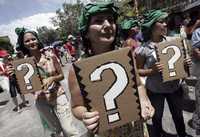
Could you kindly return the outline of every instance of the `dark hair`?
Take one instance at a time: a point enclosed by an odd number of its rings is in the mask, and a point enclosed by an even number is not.
[[[152,24],[151,28],[144,28],[144,27],[141,29],[143,38],[143,41],[146,42],[150,40],[151,38],[153,26],[154,26],[156,22]]]
[[[199,19],[200,15],[199,11],[197,10],[193,10],[195,11],[190,12],[190,17],[191,19],[187,26],[189,27],[195,24],[198,19]]]
[[[184,19],[181,14],[182,13],[172,13],[169,17],[169,19],[167,23],[169,25],[167,25],[169,30],[174,30],[172,29],[179,28],[181,25],[185,24],[183,23]],[[180,24],[176,24],[176,19],[179,18],[180,19],[180,23],[179,21]]]
[[[24,31],[26,32],[21,32],[21,33],[18,37],[17,41],[18,47],[15,49],[18,51],[22,51],[24,55],[26,55],[30,56],[30,54],[29,49],[26,48],[24,44],[24,36],[26,33],[30,33],[34,35],[38,41],[38,48],[39,50],[43,48],[43,45],[40,41],[36,32],[34,31]]]
[[[87,38],[86,39],[86,35],[87,33],[89,28],[89,24],[87,26],[87,27],[86,31],[82,32],[80,32],[82,39],[83,45],[83,49],[86,55],[87,56],[91,56],[95,54],[93,53],[90,40]],[[115,38],[112,44],[110,45],[112,45],[112,49],[114,50],[116,45],[117,45],[118,30],[118,24],[115,22],[117,22],[117,18],[114,18],[115,21],[114,21],[116,25],[116,31]],[[91,17],[97,15],[95,14],[89,16],[89,21],[87,22],[90,23]],[[103,13],[107,13],[107,11],[103,11],[105,12],[101,12]]]

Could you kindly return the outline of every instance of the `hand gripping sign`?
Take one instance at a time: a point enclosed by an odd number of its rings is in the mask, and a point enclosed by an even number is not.
[[[22,94],[25,94],[41,90],[42,88],[42,84],[41,80],[38,76],[38,72],[36,64],[34,57],[29,57],[31,58],[21,59],[17,60],[13,62],[13,65],[14,67],[17,80],[19,86]]]
[[[81,91],[83,94],[87,107],[89,111],[97,110],[100,114],[100,118],[99,133],[113,128],[118,127],[132,121],[140,119],[139,112],[140,114],[140,108],[138,103],[138,99],[136,89],[136,80],[134,67],[131,52],[129,48],[125,48],[120,50],[110,52],[84,59],[73,64],[79,84]]]
[[[184,68],[184,60],[186,56],[186,52],[184,47],[183,42],[181,38],[177,38],[167,42],[163,42],[158,45],[157,46],[157,53],[159,61],[164,65],[164,67],[162,73],[163,78],[163,82],[179,79],[184,78],[188,76],[188,74]]]

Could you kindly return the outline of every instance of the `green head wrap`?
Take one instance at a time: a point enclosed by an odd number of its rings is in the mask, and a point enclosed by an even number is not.
[[[19,38],[20,35],[24,35],[24,34],[29,32],[36,36],[37,36],[37,33],[36,32],[23,27],[21,28],[17,27],[16,29],[15,27],[15,32],[18,36]]]
[[[166,18],[168,15],[168,13],[166,12],[164,12],[160,10],[152,10],[150,11],[149,11],[143,15],[144,17],[144,21],[141,26],[141,30],[144,38],[144,41],[148,41],[150,38],[152,25],[162,19]]]
[[[79,20],[79,29],[81,33],[82,31],[82,33],[86,32],[89,24],[89,20],[92,14],[93,16],[94,14],[104,12],[109,11],[109,13],[112,13],[115,19],[116,20],[118,16],[118,9],[116,6],[115,7],[113,2],[105,2],[107,3],[103,2],[105,3],[91,3],[86,5],[83,10]]]
[[[134,19],[127,19],[129,20],[124,20],[121,24],[121,28],[124,30],[129,30],[133,27],[139,26],[137,27],[141,26],[140,25],[138,20]]]
[[[15,32],[19,37],[20,34],[26,30],[23,26],[22,28],[17,27],[16,29],[15,27]]]
[[[166,12],[164,12],[160,10],[152,10],[150,11],[145,14],[144,15],[144,21],[142,25],[142,27],[149,28],[151,28],[153,24],[161,19],[163,19],[167,17],[168,15],[168,13]]]

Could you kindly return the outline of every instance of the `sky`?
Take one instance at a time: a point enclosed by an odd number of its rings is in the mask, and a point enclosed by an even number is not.
[[[64,2],[69,3],[74,3],[77,1],[75,0],[0,0],[0,36],[3,36],[8,35],[10,39],[12,44],[15,45],[17,40],[17,36],[14,31],[16,27],[26,27],[33,30],[37,30],[35,29],[42,26],[46,26],[50,28],[54,28],[53,24],[51,23],[50,18],[54,17],[57,15],[55,13],[57,9],[61,8],[62,10],[62,5]],[[84,2],[86,1],[88,0],[84,0]]]

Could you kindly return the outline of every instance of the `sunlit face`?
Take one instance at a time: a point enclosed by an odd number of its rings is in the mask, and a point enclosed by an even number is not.
[[[101,45],[103,49],[103,47],[111,46],[115,38],[116,32],[116,27],[115,20],[112,14],[106,13],[101,13],[91,17],[90,24],[86,36],[90,41],[92,46],[99,45]]]
[[[159,20],[154,24],[152,33],[154,33],[154,35],[161,36],[165,36],[167,33],[167,25],[166,21],[167,23],[166,19],[161,19],[163,20]]]
[[[30,50],[34,50],[38,49],[38,41],[36,37],[31,33],[25,33],[24,36],[24,41],[23,41],[26,48]]]

